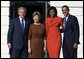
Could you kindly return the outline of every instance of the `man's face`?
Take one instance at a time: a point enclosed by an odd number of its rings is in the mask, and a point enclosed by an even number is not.
[[[25,11],[22,9],[21,8],[18,12],[18,15],[22,18],[26,17],[25,16]]]
[[[64,15],[65,16],[69,13],[68,9],[65,7],[63,7],[62,10],[62,12]]]

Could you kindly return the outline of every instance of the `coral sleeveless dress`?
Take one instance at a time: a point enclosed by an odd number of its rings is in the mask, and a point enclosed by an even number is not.
[[[45,23],[46,27],[47,39],[47,47],[50,59],[51,58],[59,58],[60,51],[61,45],[61,39],[60,26],[61,26],[63,30],[63,23],[62,18],[57,16],[58,17],[50,18],[51,17],[46,18]]]

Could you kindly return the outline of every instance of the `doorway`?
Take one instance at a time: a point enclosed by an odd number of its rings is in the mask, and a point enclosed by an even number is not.
[[[40,22],[44,24],[45,23],[45,19],[47,14],[47,11],[46,11],[49,7],[49,3],[48,5],[49,1],[48,0],[46,4],[46,1],[40,1],[42,2],[38,1],[11,1],[10,4],[10,22],[12,18],[13,19],[17,17],[18,17],[18,13],[17,12],[19,7],[25,7],[27,10],[26,16],[25,17],[30,19],[33,24],[33,21],[32,16],[33,12],[38,11],[41,13],[41,18]],[[47,5],[47,6],[46,7],[46,5]]]

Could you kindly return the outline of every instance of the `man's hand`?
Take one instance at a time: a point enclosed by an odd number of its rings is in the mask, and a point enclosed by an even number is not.
[[[11,43],[8,43],[8,48],[11,48]]]
[[[76,48],[78,47],[78,44],[76,43],[75,42],[73,47]]]

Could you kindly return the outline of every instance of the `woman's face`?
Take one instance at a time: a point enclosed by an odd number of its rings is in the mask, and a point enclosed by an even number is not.
[[[39,22],[39,16],[37,15],[36,14],[33,18],[34,22]]]
[[[55,16],[55,12],[52,8],[52,11],[51,9],[49,13],[50,17],[54,17]]]

